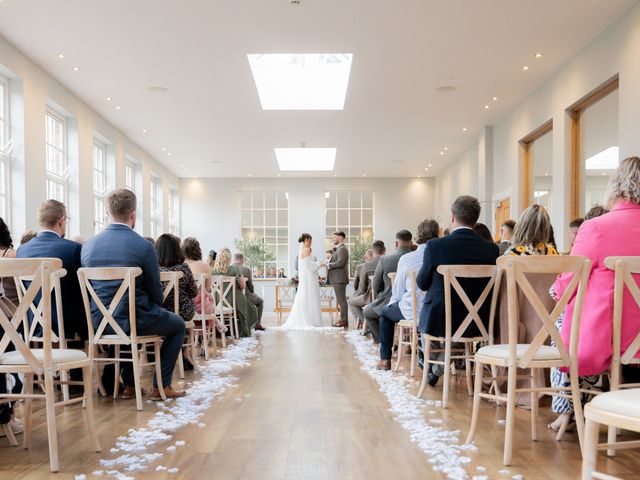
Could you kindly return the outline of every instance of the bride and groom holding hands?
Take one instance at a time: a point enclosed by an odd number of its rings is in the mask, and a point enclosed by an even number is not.
[[[333,287],[340,310],[340,320],[332,324],[332,327],[343,328],[348,328],[348,313],[346,291],[349,281],[348,268],[349,252],[345,244],[345,236],[344,232],[334,232],[333,237],[334,249],[331,257],[328,262],[316,262],[312,254],[312,238],[310,234],[304,232],[299,238],[300,247],[298,259],[298,272],[299,282],[293,305],[287,320],[280,330],[313,330],[322,329],[322,316],[320,299],[319,268],[326,268],[329,284]]]

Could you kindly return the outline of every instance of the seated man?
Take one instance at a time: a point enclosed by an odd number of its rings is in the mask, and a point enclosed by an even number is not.
[[[396,235],[396,252],[387,255],[381,256],[377,265],[372,282],[372,287],[376,294],[376,299],[365,307],[363,311],[366,323],[372,334],[373,339],[375,343],[380,343],[379,330],[379,318],[383,307],[388,304],[392,293],[392,284],[388,274],[396,272],[399,259],[404,255],[411,252],[412,242],[412,234],[407,230],[401,230]]]
[[[434,219],[426,219],[418,225],[416,237],[417,249],[402,256],[398,261],[396,278],[392,290],[392,295],[390,301],[382,310],[380,318],[380,361],[376,367],[380,370],[390,370],[395,327],[396,323],[402,319],[413,320],[411,282],[408,274],[413,271],[418,272],[422,265],[425,250],[428,241],[438,237],[439,231],[439,224]],[[417,314],[420,315],[425,294],[423,290],[417,289],[416,293],[417,303]]]
[[[364,323],[364,316],[363,309],[371,300],[371,284],[369,277],[374,274],[380,257],[385,254],[386,250],[384,242],[380,240],[377,240],[372,243],[371,257],[363,263],[358,266],[354,280],[354,294],[348,301],[350,310],[357,320],[358,328]]]
[[[163,387],[167,399],[185,396],[185,391],[176,391],[171,388],[173,369],[182,346],[185,333],[185,323],[180,316],[162,308],[163,292],[160,280],[159,266],[154,246],[134,231],[136,220],[136,195],[128,189],[119,189],[110,193],[107,199],[107,207],[112,222],[99,234],[87,241],[82,248],[82,266],[91,268],[108,267],[141,267],[142,273],[136,280],[136,290],[135,294],[137,334],[141,336],[146,335],[159,335],[164,337],[160,354]],[[94,289],[105,305],[109,305],[120,284],[96,282]],[[114,313],[114,318],[125,332],[129,333],[130,327],[127,302],[122,302]],[[133,398],[135,394],[131,364],[126,362],[127,368],[123,368],[122,374],[125,385],[124,398]],[[151,400],[161,400],[155,377],[154,386],[151,396]],[[93,323],[96,328],[102,316],[96,308],[93,314]]]
[[[500,232],[500,236],[499,251],[500,255],[504,255],[505,252],[511,247],[513,240],[513,236],[516,222],[513,220],[507,220],[502,224]]]
[[[475,197],[461,196],[454,201],[452,208],[451,232],[448,236],[430,241],[424,252],[423,263],[416,280],[418,288],[427,292],[424,299],[418,328],[419,332],[438,337],[445,337],[445,314],[444,277],[436,271],[439,265],[494,265],[499,255],[498,245],[486,241],[473,232],[473,226],[477,223],[481,209],[480,203]],[[460,283],[465,292],[474,304],[486,286],[488,279],[461,279]],[[468,312],[457,294],[452,290],[452,332],[455,332],[465,319]],[[428,375],[429,384],[435,386],[443,369],[435,369],[433,365]],[[490,302],[485,302],[479,313],[484,322],[488,324]],[[475,323],[471,323],[465,333],[466,337],[480,334]]]
[[[244,265],[244,256],[241,252],[234,255],[234,265],[238,266],[241,274],[246,279],[245,296],[248,302],[256,306],[258,314],[255,330],[265,330],[265,328],[261,325],[264,303],[263,299],[256,294],[252,280],[252,272],[250,268]],[[284,278],[283,276],[278,278]]]

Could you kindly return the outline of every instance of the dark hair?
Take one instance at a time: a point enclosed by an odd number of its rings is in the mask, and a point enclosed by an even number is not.
[[[501,225],[504,227],[506,227],[513,231],[516,225],[516,223],[515,221],[510,219],[511,220],[507,220]]]
[[[8,227],[4,220],[0,216],[0,247],[5,248],[3,249],[13,248],[13,241]]]
[[[569,223],[569,228],[579,228],[585,220],[584,218],[576,218]]]
[[[302,243],[307,240],[312,240],[312,236],[310,234],[306,233],[302,233],[299,238],[298,241],[298,243]]]
[[[156,253],[157,251],[159,265],[162,267],[171,267],[183,263],[185,259],[180,247],[180,241],[178,237],[170,234],[161,234],[155,243]]]
[[[418,245],[426,243],[431,239],[438,238],[439,232],[439,226],[438,222],[434,219],[429,218],[422,221],[418,226],[415,240]]]
[[[550,225],[549,238],[549,239],[548,243],[554,247],[558,246],[557,245],[555,239],[555,237],[553,225]]]
[[[481,223],[476,223],[474,227],[473,228],[474,233],[484,239],[494,244],[494,240],[489,229],[485,224]]]
[[[471,227],[477,223],[481,210],[481,206],[479,202],[475,197],[469,196],[459,196],[454,201],[451,208],[454,219],[463,226]]]
[[[446,236],[450,235],[450,231],[449,227],[445,227],[447,228],[444,228],[443,232],[443,236]]]
[[[208,256],[211,257],[212,261],[215,261],[217,257],[217,252],[213,249],[209,251]]]
[[[197,239],[193,237],[188,237],[183,240],[181,247],[182,252],[185,258],[191,260],[202,260],[202,251],[199,243]]]
[[[147,236],[143,237],[143,238],[152,244],[156,245],[155,244],[155,240],[152,238],[154,237]]]
[[[25,232],[24,232],[20,240],[20,245],[22,245],[28,242],[33,238],[37,237],[37,232],[33,230],[29,230]]]
[[[412,241],[412,236],[411,232],[405,229],[398,231],[395,236],[396,240],[401,241],[407,243]]]
[[[386,251],[386,247],[383,241],[381,240],[375,240],[372,245],[372,248],[375,253],[379,255],[383,255]]]
[[[609,212],[610,211],[600,205],[596,205],[591,208],[585,215],[584,220],[589,220],[603,215]]]
[[[344,239],[346,239],[346,234],[342,231],[337,231],[333,233],[333,235],[340,236]]]

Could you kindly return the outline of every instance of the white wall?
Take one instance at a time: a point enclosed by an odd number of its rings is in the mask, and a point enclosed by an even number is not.
[[[168,205],[168,195],[169,185],[179,189],[179,180],[118,129],[104,119],[79,98],[3,38],[0,36],[0,74],[9,78],[10,86],[11,133],[13,140],[11,172],[11,225],[14,236],[18,238],[26,229],[38,229],[36,212],[40,203],[46,199],[45,177],[45,112],[47,105],[54,105],[69,116],[69,150],[71,163],[70,196],[68,208],[71,218],[70,233],[87,237],[93,235],[92,172],[92,138],[96,132],[110,142],[109,149],[115,159],[115,185],[124,187],[124,175],[125,155],[129,155],[141,163],[143,193],[143,219],[145,232],[149,230],[150,221],[148,208],[144,208],[149,200],[149,175],[153,172],[163,177],[163,205]],[[168,214],[165,208],[163,226],[168,229]]]
[[[240,191],[286,191],[289,195],[289,237],[290,263],[297,254],[297,239],[300,233],[308,231],[316,240],[315,252],[323,251],[325,202],[324,192],[328,190],[374,191],[374,238],[383,240],[388,246],[392,247],[397,230],[406,228],[413,232],[421,220],[435,215],[434,179],[402,178],[398,179],[332,178],[308,179],[260,179],[259,178],[204,179],[183,179],[181,183],[182,207],[182,217],[181,232],[183,237],[192,236],[198,238],[204,251],[229,246],[233,251],[233,240],[240,237]]]
[[[640,3],[631,8],[522,102],[504,118],[493,126],[491,140],[492,177],[490,184],[490,192],[494,197],[502,192],[511,192],[512,216],[516,217],[523,210],[521,176],[522,162],[519,140],[523,138],[549,120],[553,118],[553,188],[554,194],[552,220],[556,230],[556,240],[566,248],[567,232],[566,226],[570,219],[570,124],[566,109],[618,73],[620,83],[618,108],[620,158],[640,154],[640,136],[637,129],[640,124],[640,31]],[[457,177],[469,171],[476,144],[435,180],[438,202],[454,197],[458,193],[473,193],[482,187],[481,181],[476,182],[479,186],[468,185],[468,177]],[[480,139],[477,144],[480,151]]]

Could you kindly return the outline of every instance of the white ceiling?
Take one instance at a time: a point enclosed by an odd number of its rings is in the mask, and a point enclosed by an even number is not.
[[[433,175],[471,144],[476,132],[505,114],[632,4],[634,0],[457,0],[304,0],[296,7],[287,0],[134,0],[0,0],[0,34],[8,39],[179,176],[274,177],[279,173],[273,147],[338,147],[335,172],[338,176],[404,176]],[[344,111],[262,111],[246,55],[250,53],[353,53],[354,57]],[[286,173],[282,176],[329,176],[333,173]],[[434,89],[445,84],[457,87],[455,91],[441,94]],[[169,88],[165,94],[147,92],[149,85]],[[540,60],[533,57],[538,50],[545,54]],[[447,145],[446,156],[438,154]]]

